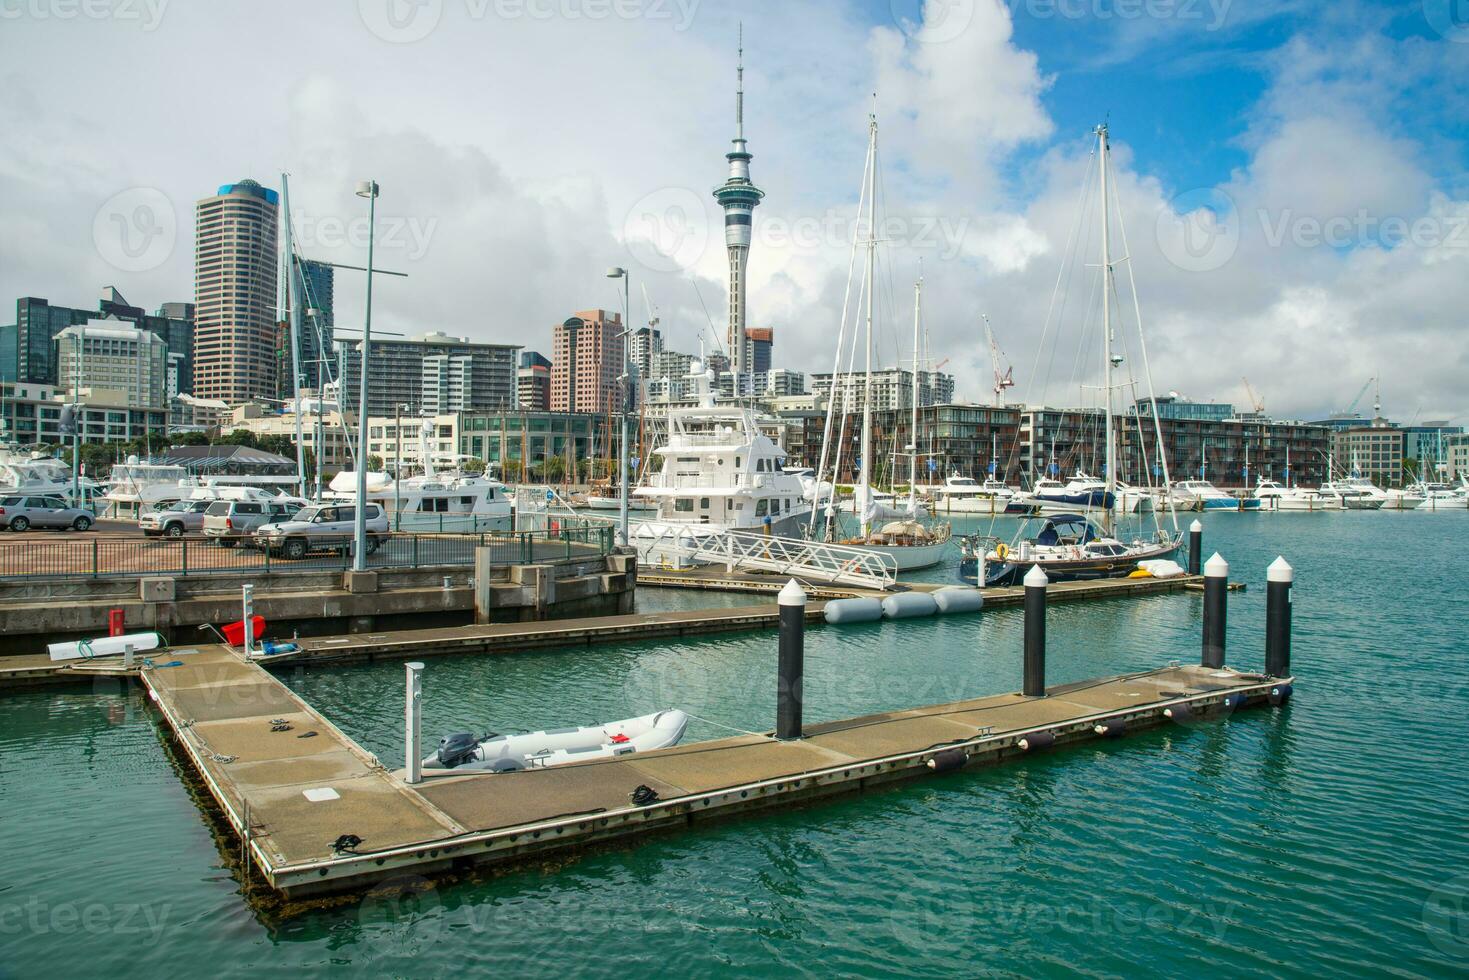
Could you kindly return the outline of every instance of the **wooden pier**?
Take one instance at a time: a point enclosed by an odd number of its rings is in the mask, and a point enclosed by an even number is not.
[[[805,726],[803,739],[779,742],[769,734],[752,734],[561,767],[500,774],[432,774],[412,786],[355,743],[262,667],[225,646],[202,647],[177,666],[144,669],[141,680],[261,877],[288,898],[357,890],[393,876],[450,873],[485,864],[511,863],[656,831],[681,829],[702,821],[972,765],[1005,761],[1043,742],[1063,745],[1168,723],[1167,710],[1180,720],[1262,703],[1282,679],[1181,665],[1050,688],[1042,699],[1006,694]]]

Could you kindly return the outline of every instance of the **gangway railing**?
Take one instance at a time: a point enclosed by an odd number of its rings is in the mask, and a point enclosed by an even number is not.
[[[641,564],[649,565],[672,563],[723,564],[727,570],[758,571],[885,591],[894,588],[897,582],[897,564],[894,556],[857,547],[765,534],[759,531],[705,530],[697,526],[681,527],[665,525],[652,535],[642,533],[634,537]]]

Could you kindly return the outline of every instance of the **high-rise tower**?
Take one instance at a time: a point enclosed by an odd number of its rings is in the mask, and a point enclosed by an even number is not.
[[[198,397],[223,400],[231,405],[275,394],[275,355],[277,264],[277,240],[279,200],[277,192],[249,179],[219,187],[217,195],[197,201],[196,212],[194,393]]]
[[[749,173],[749,165],[752,155],[748,152],[743,134],[743,95],[742,30],[741,26],[737,66],[736,131],[732,151],[726,155],[729,165],[729,177],[713,192],[725,213],[725,232],[729,269],[729,317],[726,349],[732,360],[732,367],[737,383],[736,394],[747,390],[750,367],[746,362],[745,321],[746,300],[746,268],[752,236],[752,218],[754,210],[765,194],[753,185]]]

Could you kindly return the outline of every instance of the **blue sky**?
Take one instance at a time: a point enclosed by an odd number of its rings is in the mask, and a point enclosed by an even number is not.
[[[220,184],[250,176],[272,186],[289,170],[298,237],[312,256],[360,264],[358,179],[371,174],[383,185],[379,253],[411,275],[374,295],[374,322],[404,333],[432,330],[544,348],[553,324],[576,310],[618,302],[602,270],[620,264],[634,269],[635,317],[646,286],[670,346],[687,351],[722,334],[726,277],[720,218],[709,192],[727,170],[737,22],[745,22],[748,133],[755,181],[764,188],[750,261],[750,323],[777,329],[776,364],[806,372],[829,370],[840,316],[871,94],[878,91],[885,202],[905,227],[883,250],[890,281],[879,359],[904,359],[911,278],[923,260],[928,344],[955,372],[961,397],[986,398],[991,367],[978,314],[987,312],[1019,379],[1076,356],[1081,323],[1045,327],[1097,121],[1110,119],[1121,225],[1128,232],[1154,375],[1161,389],[1240,403],[1247,376],[1278,415],[1310,418],[1342,405],[1369,376],[1381,375],[1385,409],[1398,417],[1469,417],[1469,177],[1469,27],[1445,18],[1466,0],[1387,3],[1232,0],[746,0],[618,0],[625,14],[597,14],[599,0],[361,0],[304,5],[286,0],[92,0],[94,15],[62,17],[59,0],[0,7],[0,227],[0,304],[28,294],[88,306],[105,284],[147,307],[192,293],[192,204]],[[172,232],[136,261],[108,238],[143,203]],[[1080,404],[1092,379],[1082,370],[1010,394],[1034,402]],[[280,27],[251,34],[250,57],[221,61],[221,45],[243,24]],[[344,282],[336,303],[343,323],[360,316],[360,295]]]

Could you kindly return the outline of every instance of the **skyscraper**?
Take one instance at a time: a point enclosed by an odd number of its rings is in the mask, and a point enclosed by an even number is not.
[[[279,214],[277,192],[249,179],[219,187],[217,194],[196,202],[195,301],[196,305],[194,395],[234,404],[275,394],[275,335],[278,261],[277,240]]]
[[[578,312],[554,327],[550,403],[551,411],[606,412],[616,405],[618,379],[622,372],[625,338],[621,337],[622,323],[620,314],[597,309]]]
[[[729,317],[726,349],[733,359],[732,368],[737,378],[749,376],[750,367],[745,358],[745,312],[747,259],[752,237],[752,223],[753,211],[765,194],[750,181],[749,164],[753,154],[748,153],[743,133],[742,27],[737,67],[736,120],[736,136],[733,140],[733,150],[726,155],[729,165],[729,175],[725,183],[713,192],[724,212],[729,274]],[[741,384],[742,389],[748,390],[748,380]]]

